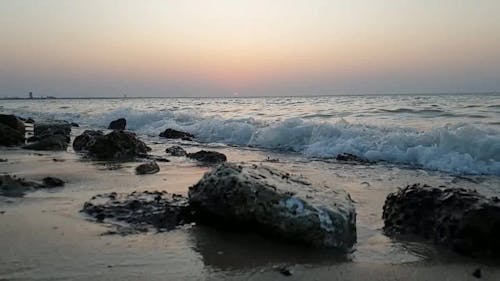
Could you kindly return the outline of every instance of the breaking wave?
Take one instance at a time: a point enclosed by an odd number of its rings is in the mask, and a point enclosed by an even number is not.
[[[93,118],[94,123],[105,127],[111,120],[121,117],[127,118],[129,128],[148,135],[155,136],[164,129],[171,128],[188,131],[196,135],[200,141],[215,142],[235,145],[284,150],[297,152],[309,157],[331,158],[340,153],[351,153],[372,160],[411,165],[429,169],[461,174],[489,174],[500,175],[500,132],[481,128],[466,124],[450,125],[423,131],[411,128],[397,127],[384,127],[349,123],[341,119],[337,123],[308,121],[300,118],[294,118],[273,122],[266,122],[248,118],[223,118],[219,116],[203,117],[191,113],[174,111],[144,112],[127,109],[120,109]]]

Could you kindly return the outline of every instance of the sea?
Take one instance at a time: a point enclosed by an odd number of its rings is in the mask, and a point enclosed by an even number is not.
[[[500,175],[500,94],[444,94],[440,95],[361,95],[294,97],[210,98],[157,98],[1,100],[0,111],[38,119],[60,119],[78,123],[82,126],[94,129],[105,129],[111,120],[126,117],[128,128],[145,138],[154,139],[165,129],[172,128],[193,133],[201,143],[224,145],[245,149],[250,148],[291,153],[307,159],[332,159],[342,153],[350,153],[382,165],[387,164],[446,172],[456,175]]]

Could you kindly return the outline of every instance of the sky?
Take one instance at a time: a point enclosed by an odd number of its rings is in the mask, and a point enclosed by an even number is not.
[[[0,5],[0,96],[24,97],[31,91],[37,96],[76,97],[141,96],[245,96],[419,93],[493,92],[500,90],[500,1],[496,0],[343,0],[139,0],[61,1],[51,0],[1,0]]]

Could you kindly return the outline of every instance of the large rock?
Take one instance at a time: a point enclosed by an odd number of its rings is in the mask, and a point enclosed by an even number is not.
[[[151,161],[151,162],[141,164],[135,168],[137,174],[153,174],[159,172],[160,168],[156,162],[155,161]]]
[[[49,150],[53,151],[62,150],[66,150],[68,146],[67,139],[68,138],[63,135],[57,134],[55,135],[47,136],[39,140],[29,144],[28,144],[22,147],[25,149],[36,150],[48,151]]]
[[[82,134],[76,137],[75,138],[73,142],[73,149],[76,151],[80,151],[89,149],[87,148],[92,145],[96,138],[96,137],[104,135],[102,131],[90,130],[85,130]]]
[[[33,130],[34,136],[40,139],[50,136],[57,135],[64,135],[68,143],[70,142],[69,138],[71,133],[71,125],[68,121],[55,120],[50,121],[40,122],[35,122]]]
[[[116,193],[114,192],[95,196],[84,204],[82,211],[91,216],[100,222],[105,221],[114,223],[118,226],[122,226],[125,224],[134,231],[146,231],[150,228],[154,228],[158,230],[171,230],[179,226],[193,221],[192,213],[186,198],[180,195],[157,191],[153,192],[146,191],[142,192],[134,192],[130,194]],[[132,232],[127,229],[119,228],[120,234],[126,234]]]
[[[227,161],[227,157],[223,154],[218,152],[201,150],[195,153],[193,153],[187,154],[187,157],[208,164],[216,164],[220,163],[225,162]]]
[[[402,234],[418,235],[426,239],[431,239],[436,243],[444,245],[464,254],[473,255],[500,255],[500,205],[500,200],[496,197],[488,198],[474,191],[458,188],[451,188],[441,189],[415,184],[388,195],[383,209],[384,229],[389,235]]]
[[[94,131],[86,131],[81,136],[83,137],[78,136],[77,149],[75,150],[81,150],[86,152],[89,157],[101,160],[129,160],[139,156],[143,156],[147,154],[147,152],[151,150],[145,143],[138,139],[134,133],[126,131],[114,131],[104,135]]]
[[[71,125],[68,121],[52,120],[53,121],[35,122],[33,131],[35,136],[29,138],[29,142],[33,142],[32,143],[22,147],[26,149],[39,150],[66,150],[70,141]]]
[[[168,128],[164,132],[160,133],[160,135],[158,136],[170,139],[175,139],[192,140],[195,136],[189,133]]]
[[[315,187],[302,178],[290,176],[289,174],[264,166],[250,165],[239,165],[225,162],[212,171],[205,174],[200,181],[189,189],[189,202],[199,218],[208,223],[229,225],[233,227],[240,226],[246,228],[251,228],[289,240],[320,247],[332,247],[344,251],[348,251],[356,241],[356,217],[354,205],[347,192],[326,187]]]
[[[108,129],[117,130],[125,130],[126,126],[126,119],[124,118],[120,118],[118,119],[110,122]]]
[[[0,145],[5,146],[13,146],[20,145],[24,144],[25,140],[25,134],[18,131],[19,130],[13,129],[13,128],[2,123],[0,123]]]
[[[25,131],[25,126],[23,121],[16,116],[14,115],[0,114],[0,124],[3,124],[15,130],[24,135]]]

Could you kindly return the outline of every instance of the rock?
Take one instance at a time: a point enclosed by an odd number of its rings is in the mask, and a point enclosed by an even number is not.
[[[17,130],[10,127],[2,123],[0,123],[0,145],[3,146],[13,146],[20,145],[24,144],[25,140],[25,135]]]
[[[71,124],[66,121],[56,120],[41,122],[36,122],[33,129],[34,135],[40,139],[55,135],[60,135],[65,136],[66,142],[70,143]]]
[[[30,124],[34,124],[35,122],[35,120],[34,119],[30,117],[31,118],[27,118],[24,122]]]
[[[84,204],[82,211],[100,221],[107,220],[118,225],[122,225],[125,223],[131,228],[140,231],[146,230],[151,227],[160,230],[171,230],[181,225],[193,222],[193,214],[189,206],[187,198],[176,194],[169,194],[166,192],[145,192],[134,192],[130,194],[116,193],[114,192],[95,196]],[[131,233],[127,230],[126,234]]]
[[[45,187],[59,187],[64,186],[64,181],[58,178],[54,177],[46,177],[42,180]]]
[[[187,153],[182,147],[178,146],[171,146],[165,150],[165,152],[173,156],[178,156],[178,157],[182,156],[186,156],[187,154]]]
[[[75,123],[76,122],[72,122],[69,124],[73,127],[79,127],[79,124]]]
[[[110,122],[108,129],[117,130],[125,130],[126,126],[126,119],[124,118],[120,118],[118,119]]]
[[[392,235],[408,234],[415,235],[432,240],[436,243],[446,246],[463,254],[475,256],[481,255],[488,256],[500,256],[500,250],[500,208],[500,201],[496,198],[488,198],[474,191],[458,188],[449,188],[443,189],[430,187],[425,185],[414,184],[387,196],[383,209],[384,229],[387,234]]]
[[[347,153],[337,154],[336,159],[337,161],[350,162],[366,164],[371,163],[371,161],[353,154]]]
[[[38,141],[41,139],[38,137],[32,136],[28,138],[25,140],[29,143]]]
[[[96,137],[104,135],[102,131],[90,130],[85,130],[82,134],[76,137],[75,138],[73,142],[73,148],[76,152],[77,151],[87,150],[89,145],[90,146],[95,141]]]
[[[252,229],[288,240],[319,247],[332,247],[344,252],[349,251],[356,241],[356,217],[354,205],[350,197],[345,191],[322,187],[315,187],[302,178],[292,176],[269,167],[253,165],[239,165],[232,163],[225,163],[220,165],[212,171],[205,174],[200,181],[189,189],[189,201],[198,218],[206,223],[222,226],[239,227],[246,229]]]
[[[8,159],[6,159],[0,158],[0,162],[8,162]]]
[[[35,190],[42,187],[43,186],[35,182],[29,181],[19,178],[15,176],[5,175],[0,175],[0,195],[11,197],[20,197],[24,196],[26,192]]]
[[[153,162],[145,163],[140,165],[135,168],[137,174],[153,174],[159,172],[160,168],[156,162],[155,161],[151,161]]]
[[[480,279],[482,277],[482,273],[480,268],[477,268],[472,274],[475,278]]]
[[[14,115],[0,114],[0,124],[3,124],[15,130],[24,135],[25,131],[25,127],[24,122],[20,120],[17,116]]]
[[[193,153],[187,154],[187,157],[202,162],[209,164],[214,164],[221,163],[227,161],[227,157],[223,154],[218,152],[212,151],[206,151],[202,150],[195,153]]]
[[[160,133],[160,135],[158,136],[170,139],[175,139],[192,140],[195,136],[189,133],[172,129],[169,128],[164,131],[165,132]]]
[[[23,149],[40,150],[66,150],[68,146],[67,139],[65,136],[59,134],[55,134],[57,135],[48,136],[30,144],[23,146]]]
[[[147,157],[145,158],[153,160],[157,162],[170,162],[170,160],[166,158],[160,156],[152,155],[147,155]]]
[[[127,131],[118,131],[113,131],[105,135],[103,135],[95,131],[87,131],[80,135],[76,144],[74,142],[73,146],[77,151],[80,150],[85,151],[89,157],[99,160],[129,160],[139,156],[144,156],[147,152],[151,150],[145,143],[138,139],[134,133]]]

